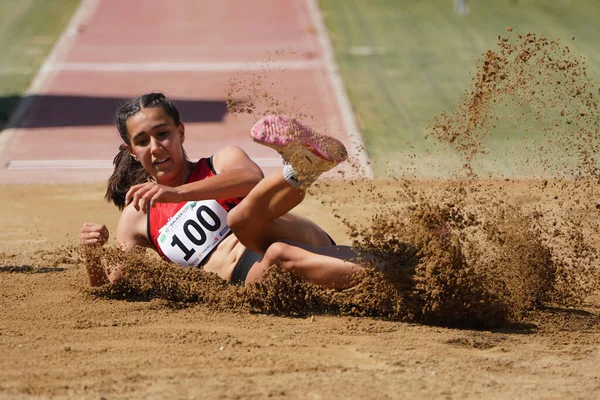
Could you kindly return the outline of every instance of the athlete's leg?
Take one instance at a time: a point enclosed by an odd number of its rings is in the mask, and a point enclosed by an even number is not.
[[[305,243],[314,246],[327,246],[331,245],[329,237],[318,225],[306,218],[287,213],[300,203],[305,195],[304,190],[292,187],[283,179],[282,175],[273,175],[262,180],[237,207],[229,212],[228,219],[228,224],[238,239],[248,248],[260,253],[264,253],[271,243],[280,240],[287,240]]]
[[[272,265],[277,265],[306,281],[314,284],[336,289],[343,289],[356,284],[357,273],[361,272],[364,268],[358,263],[362,260],[353,249],[347,246],[333,246],[318,248],[297,244],[289,244],[281,242],[277,242],[270,245],[261,262],[254,264],[250,270],[246,279],[246,284],[261,281],[267,271]]]
[[[303,200],[306,188],[322,173],[346,159],[347,154],[343,145],[335,139],[319,134],[295,120],[284,117],[275,116],[264,118],[255,124],[251,133],[253,140],[259,143],[276,149],[289,165],[281,172],[263,179],[246,197],[241,203],[228,213],[228,224],[240,241],[251,250],[264,253],[271,243],[280,240],[288,240],[305,243],[314,246],[327,246],[331,243],[324,231],[313,222],[305,218],[286,214]]]

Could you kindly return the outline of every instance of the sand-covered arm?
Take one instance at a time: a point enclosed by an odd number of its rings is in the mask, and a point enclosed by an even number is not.
[[[123,279],[123,274],[121,265],[117,263],[113,265],[109,265],[106,270],[102,264],[103,246],[108,240],[110,234],[107,228],[104,224],[89,222],[85,222],[81,230],[81,236],[82,252],[90,286],[94,287],[116,282]],[[123,211],[119,220],[116,237],[118,247],[125,252],[130,252],[143,247],[148,247],[150,242],[147,236],[146,223],[147,225],[145,214],[136,210],[131,206],[127,206]]]

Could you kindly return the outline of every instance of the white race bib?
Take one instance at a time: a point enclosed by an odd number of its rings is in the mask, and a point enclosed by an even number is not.
[[[227,219],[227,212],[216,200],[188,201],[164,226],[159,229],[158,243],[162,253],[175,263],[190,266],[198,266],[211,251],[226,237],[230,230],[226,223]]]

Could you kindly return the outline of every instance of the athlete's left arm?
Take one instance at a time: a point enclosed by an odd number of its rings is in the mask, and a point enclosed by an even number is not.
[[[259,166],[249,157],[245,151],[236,146],[228,146],[216,151],[212,158],[214,171],[218,174],[207,179],[186,184],[179,187],[182,201],[244,197],[263,179],[264,175]]]
[[[217,174],[208,179],[192,182],[176,187],[169,187],[153,183],[148,183],[137,185],[131,188],[126,196],[126,203],[132,202],[137,210],[141,209],[145,212],[145,208],[148,201],[152,207],[159,202],[170,202],[177,203],[186,201],[242,197],[246,196],[259,181],[265,176],[259,166],[251,160],[247,153],[237,146],[227,146],[217,151],[213,156],[213,166]]]
[[[189,183],[179,187],[191,197],[183,200],[194,200],[194,188],[201,188],[203,194],[205,199],[226,199],[236,197],[245,197],[265,176],[260,168],[248,155],[244,150],[236,146],[227,146],[217,151],[213,156],[213,167],[217,175],[213,176],[209,179],[205,179],[201,181]]]

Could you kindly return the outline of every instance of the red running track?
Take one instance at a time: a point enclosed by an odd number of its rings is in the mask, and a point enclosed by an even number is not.
[[[121,141],[112,123],[112,115],[120,102],[150,91],[161,91],[177,102],[186,124],[186,150],[191,159],[208,156],[224,145],[235,144],[243,148],[269,173],[282,163],[273,150],[252,143],[247,134],[257,116],[229,114],[225,106],[226,92],[232,81],[247,91],[258,85],[290,109],[290,113],[308,115],[307,123],[341,140],[365,166],[365,156],[354,150],[362,145],[352,115],[335,70],[327,37],[313,0],[221,0],[217,1],[203,0],[83,0],[69,26],[44,64],[6,130],[0,133],[0,183],[54,183],[103,181],[111,174],[111,162]],[[365,175],[371,176],[367,165]]]

